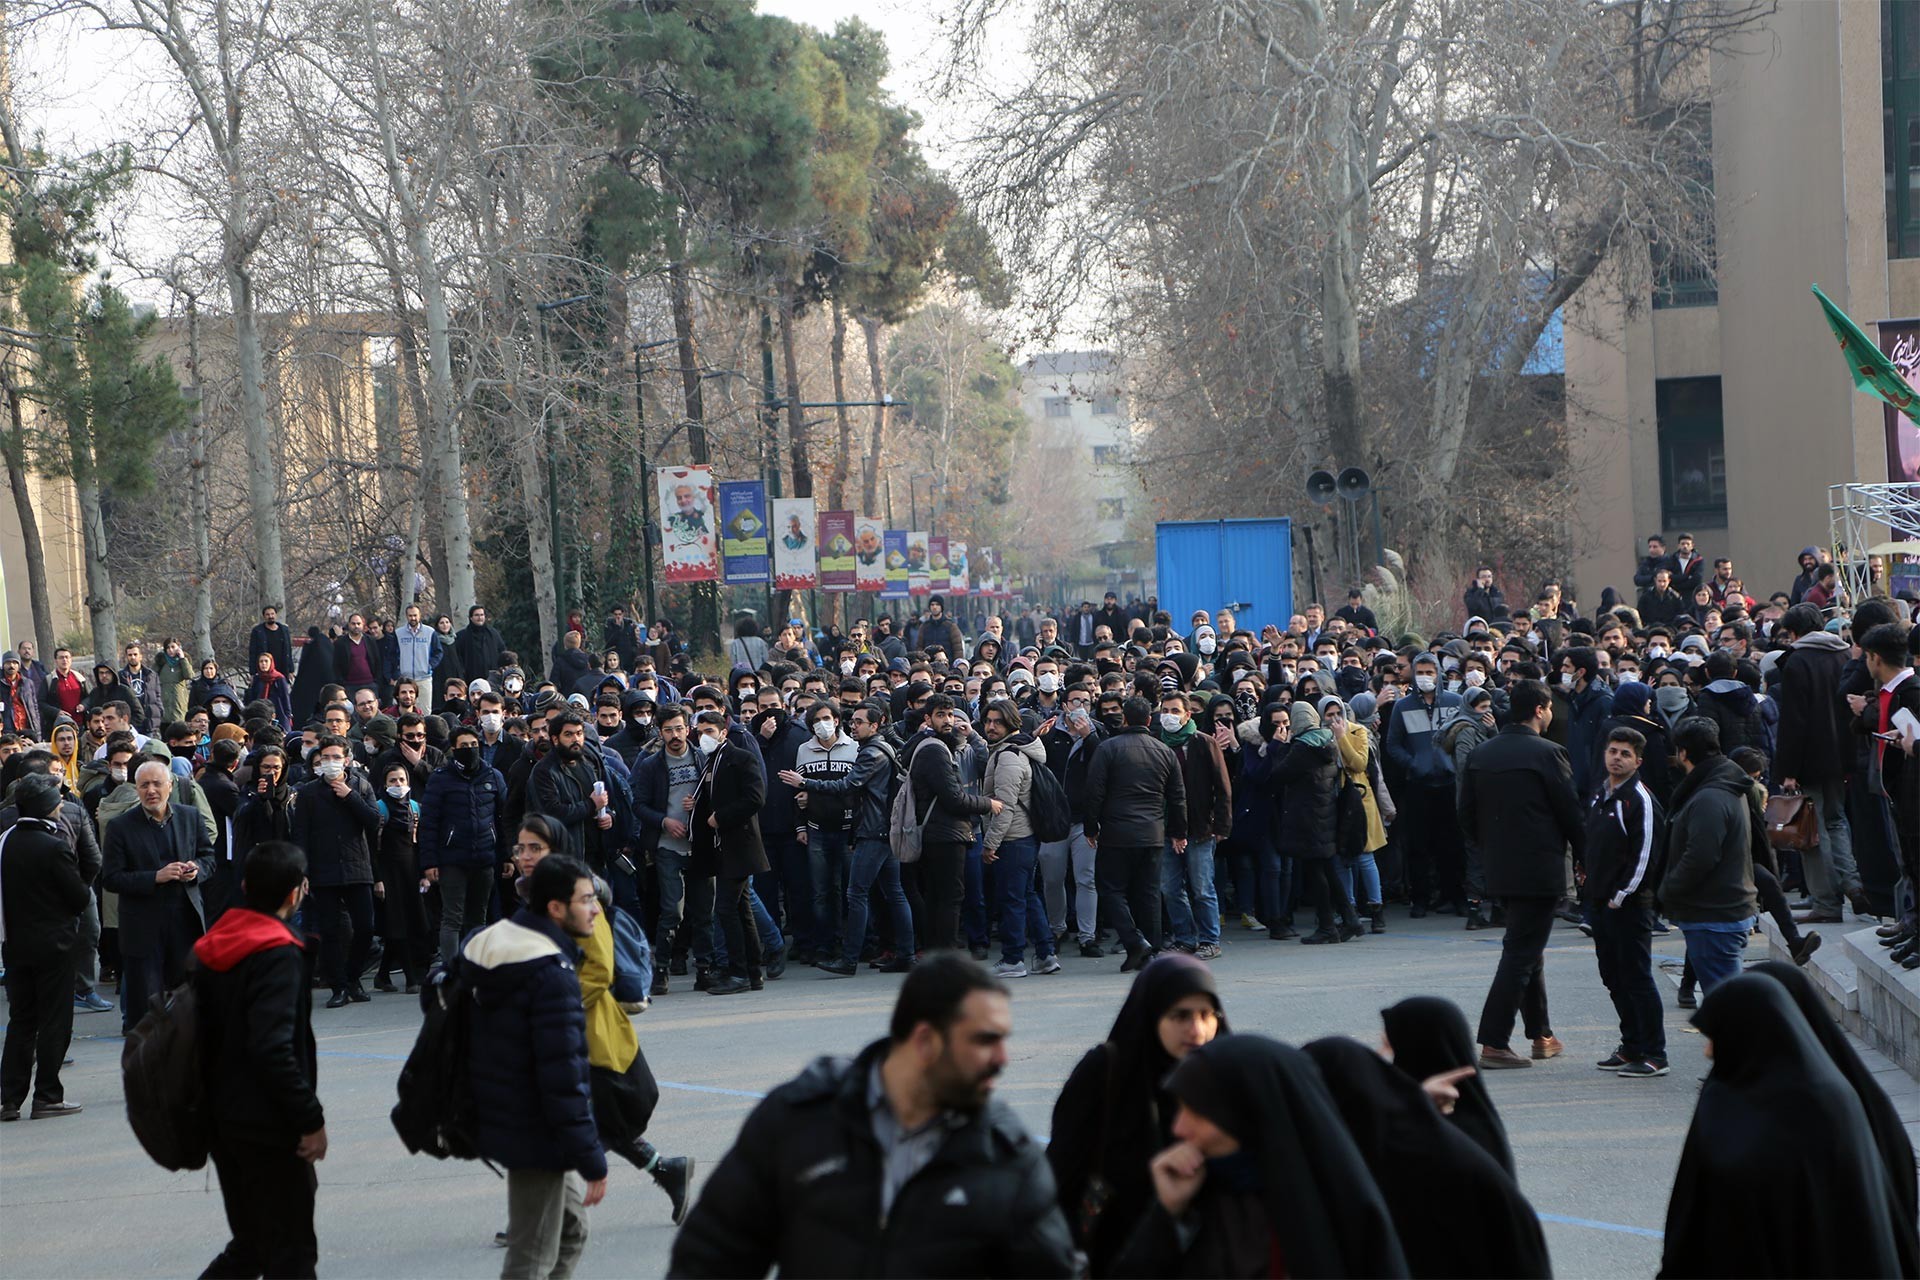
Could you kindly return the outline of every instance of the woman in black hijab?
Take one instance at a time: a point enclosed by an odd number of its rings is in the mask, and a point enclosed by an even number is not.
[[[1455,1004],[1440,997],[1424,996],[1406,999],[1382,1011],[1386,1039],[1394,1066],[1416,1083],[1459,1068],[1476,1064],[1475,1044],[1463,1013]],[[1452,1123],[1491,1155],[1510,1176],[1514,1173],[1514,1161],[1506,1130],[1483,1082],[1477,1072],[1455,1082],[1459,1097],[1448,1117]]]
[[[1299,1051],[1259,1036],[1233,1035],[1192,1050],[1175,1068],[1166,1086],[1180,1104],[1172,1129],[1177,1142],[1154,1158],[1155,1198],[1113,1268],[1117,1276],[1242,1277],[1397,1277],[1409,1274],[1388,1208],[1311,1059]]]
[[[1138,972],[1106,1041],[1090,1049],[1067,1080],[1054,1109],[1048,1152],[1062,1207],[1095,1278],[1109,1275],[1113,1259],[1153,1200],[1150,1160],[1173,1141],[1170,1131],[1176,1104],[1161,1086],[1168,1072],[1188,1051],[1228,1031],[1212,973],[1202,961],[1176,951],[1157,957]]]
[[[1762,974],[1781,982],[1838,1071],[1852,1087],[1860,1101],[1893,1184],[1896,1204],[1910,1225],[1916,1225],[1920,1210],[1920,1195],[1916,1189],[1915,1152],[1905,1127],[1885,1092],[1865,1066],[1826,1007],[1811,980],[1801,968],[1779,961],[1768,961],[1750,968],[1749,973]]]
[[[1420,1085],[1358,1041],[1338,1036],[1305,1044],[1388,1206],[1413,1277],[1546,1277],[1552,1270],[1538,1218],[1505,1170],[1461,1130],[1447,1123]]]
[[[318,626],[310,626],[307,643],[301,647],[290,695],[294,729],[301,729],[315,716],[322,687],[333,682],[332,646]]]
[[[1765,976],[1743,975],[1714,988],[1694,1016],[1713,1064],[1696,1106],[1669,1201],[1661,1276],[1914,1276],[1919,1265],[1910,1220],[1896,1208],[1893,1186],[1861,1103],[1780,982]]]

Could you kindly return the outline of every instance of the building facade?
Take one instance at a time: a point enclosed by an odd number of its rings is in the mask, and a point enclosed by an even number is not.
[[[1795,0],[1777,7],[1763,26],[1713,62],[1712,172],[1715,270],[1688,274],[1661,271],[1651,262],[1584,289],[1566,315],[1566,382],[1570,447],[1579,480],[1573,581],[1583,602],[1611,585],[1631,599],[1633,570],[1647,534],[1692,532],[1707,560],[1729,555],[1750,593],[1763,596],[1790,583],[1801,548],[1828,542],[1830,484],[1889,480],[1882,404],[1855,391],[1809,286],[1816,284],[1872,336],[1875,322],[1920,315],[1920,4],[1852,0]],[[1629,276],[1650,282],[1626,297],[1618,281]]]
[[[1042,353],[1021,366],[1020,405],[1029,422],[1030,445],[1060,460],[1070,471],[1061,484],[1072,500],[1062,504],[1061,519],[1071,522],[1071,537],[1078,554],[1076,567],[1058,585],[1063,598],[1096,600],[1109,589],[1122,597],[1150,594],[1153,574],[1153,543],[1139,531],[1150,527],[1145,490],[1129,466],[1135,437],[1124,388],[1124,369],[1116,356],[1104,351]]]

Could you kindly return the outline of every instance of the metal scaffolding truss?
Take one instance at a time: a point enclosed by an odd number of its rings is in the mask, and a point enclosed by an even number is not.
[[[1830,546],[1847,599],[1857,602],[1872,594],[1869,549],[1888,542],[1920,542],[1920,483],[1851,483],[1829,485]]]

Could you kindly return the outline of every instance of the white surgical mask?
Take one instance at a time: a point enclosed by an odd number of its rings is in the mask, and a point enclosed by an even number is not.
[[[754,697],[757,693],[757,686],[743,685],[738,688],[737,693],[739,697],[743,698]]]
[[[504,717],[501,713],[493,712],[487,712],[479,715],[479,725],[483,732],[491,734],[497,734],[502,731],[504,724]]]
[[[1571,690],[1575,688],[1577,678],[1575,673],[1567,672],[1563,672],[1560,679],[1561,688]]]
[[[322,778],[330,780],[342,776],[346,770],[344,762],[336,760],[321,760],[316,765],[316,773]]]
[[[1650,645],[1647,651],[1650,659],[1660,659],[1666,657],[1668,652],[1667,647],[1660,645]]]
[[[126,782],[128,775],[128,770],[122,766],[118,766],[110,768],[110,774],[113,781],[117,783]]]
[[[1477,669],[1472,669],[1465,674],[1464,681],[1467,686],[1476,688],[1482,686],[1485,682],[1486,677],[1484,672]]]
[[[718,736],[703,736],[699,739],[699,747],[702,754],[709,756],[719,749],[721,739]]]
[[[1415,687],[1422,693],[1432,692],[1436,684],[1436,678],[1431,675],[1415,675],[1414,680]]]
[[[1202,655],[1210,655],[1215,652],[1217,641],[1212,637],[1201,637],[1197,642],[1197,648]]]
[[[1059,689],[1060,681],[1058,674],[1050,672],[1040,674],[1037,680],[1037,688],[1044,693],[1053,693]]]
[[[1179,715],[1172,713],[1161,713],[1159,717],[1161,728],[1168,733],[1178,732],[1184,722]]]
[[[836,733],[836,725],[834,720],[828,717],[824,717],[813,724],[812,730],[815,737],[822,743],[832,740]]]
[[[523,688],[523,682],[517,678],[509,678],[505,683],[505,687],[508,692],[517,693]]]
[[[847,660],[839,663],[839,670],[843,676],[848,676],[852,675],[855,669],[855,662],[851,660]]]
[[[396,786],[390,786],[386,788],[387,795],[396,800],[403,800],[408,796],[410,788],[405,784]]]
[[[232,707],[230,703],[222,702],[214,702],[209,709],[216,718],[226,718],[232,713]]]

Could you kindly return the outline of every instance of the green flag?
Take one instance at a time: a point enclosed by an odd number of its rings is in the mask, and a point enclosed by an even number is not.
[[[1920,399],[1892,362],[1864,332],[1815,285],[1812,289],[1840,346],[1856,389],[1879,398],[1920,424]]]

